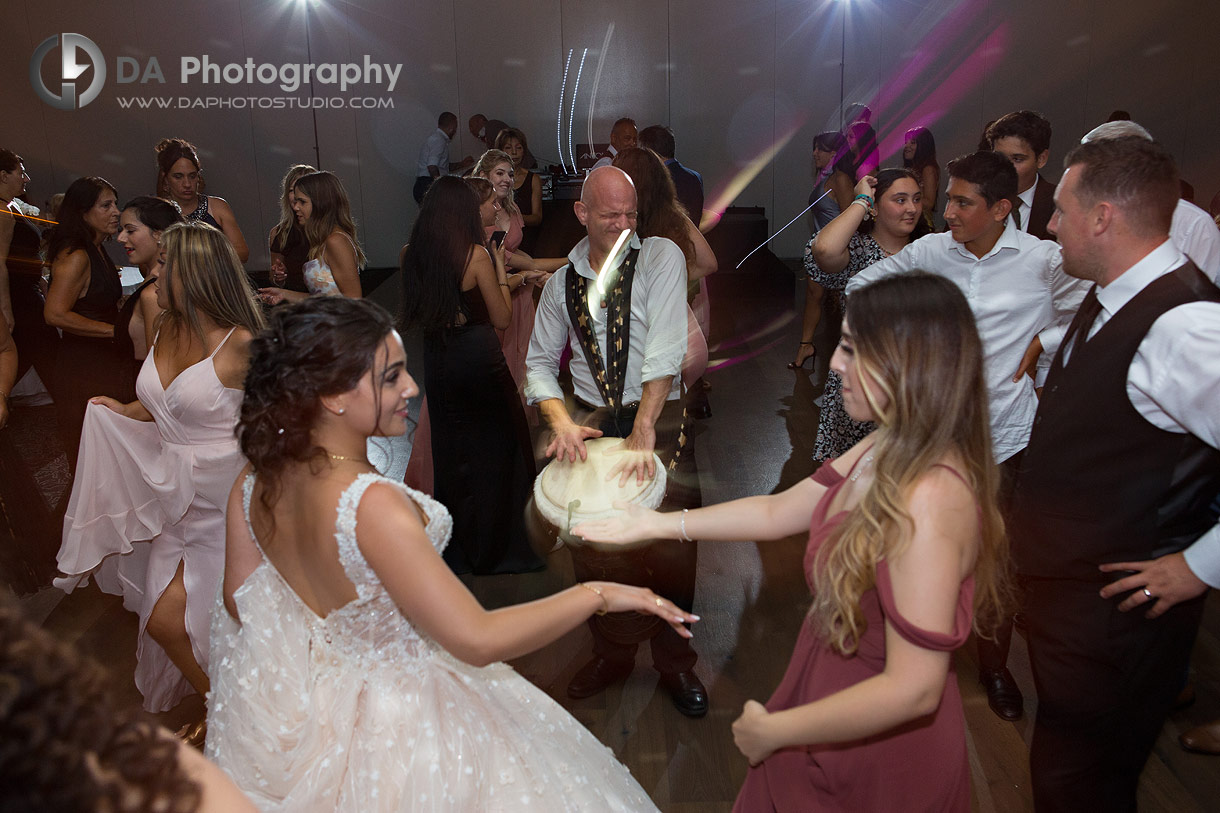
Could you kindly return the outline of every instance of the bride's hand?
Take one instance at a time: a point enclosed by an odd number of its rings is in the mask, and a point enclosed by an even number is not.
[[[587,586],[600,592],[605,603],[605,609],[609,612],[633,612],[652,614],[660,618],[671,626],[681,636],[685,638],[694,637],[685,625],[699,621],[701,617],[678,608],[672,601],[659,596],[649,588],[626,585],[610,582],[587,582]]]
[[[599,543],[624,544],[650,539],[667,538],[661,530],[661,513],[641,507],[637,504],[616,500],[612,505],[623,512],[615,516],[600,520],[587,520],[572,527],[570,532],[580,538]]]

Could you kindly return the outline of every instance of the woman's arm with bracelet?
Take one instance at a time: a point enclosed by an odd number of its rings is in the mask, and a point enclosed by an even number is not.
[[[847,267],[850,260],[849,247],[851,238],[857,231],[866,218],[873,203],[872,192],[873,186],[869,184],[869,178],[864,178],[855,187],[856,196],[846,208],[820,231],[813,242],[812,253],[813,258],[823,272],[830,274],[838,273]]]

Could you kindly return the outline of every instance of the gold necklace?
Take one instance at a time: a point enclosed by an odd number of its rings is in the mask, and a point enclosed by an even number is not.
[[[372,465],[364,457],[346,456],[334,454],[327,451],[326,453],[329,458],[333,460],[350,461],[363,463],[367,465]]]

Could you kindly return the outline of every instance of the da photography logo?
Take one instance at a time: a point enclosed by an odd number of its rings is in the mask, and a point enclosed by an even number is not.
[[[50,36],[37,47],[30,61],[30,80],[35,93],[50,106],[62,110],[71,110],[88,105],[98,97],[104,85],[106,77],[106,68],[102,52],[94,42],[81,34],[65,33]],[[48,88],[43,78],[43,64],[49,54],[58,47],[60,51],[60,75],[62,82],[58,95]],[[78,95],[77,81],[91,66],[93,70],[93,77],[87,88]]]

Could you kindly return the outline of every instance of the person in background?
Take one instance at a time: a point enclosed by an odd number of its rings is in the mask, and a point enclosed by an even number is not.
[[[941,173],[938,162],[934,137],[929,128],[918,126],[908,130],[904,137],[905,141],[902,155],[904,167],[913,171],[919,180],[924,212],[923,217],[927,232],[934,232],[934,219],[936,213]]]
[[[417,204],[421,203],[431,183],[443,175],[462,170],[474,163],[474,158],[468,155],[461,162],[450,162],[449,157],[450,143],[457,131],[458,121],[456,115],[447,111],[438,116],[437,129],[430,134],[421,147],[417,159],[416,178],[413,190],[413,196]]]
[[[231,206],[222,198],[204,194],[206,184],[196,147],[186,140],[179,138],[165,138],[156,145],[157,178],[155,194],[173,200],[179,207],[188,221],[201,221],[221,230],[230,241],[243,264],[249,259],[249,250]]]
[[[270,257],[270,281],[272,285],[294,291],[305,292],[309,290],[303,275],[303,267],[308,260],[309,243],[293,209],[292,191],[298,179],[318,171],[312,165],[297,164],[290,167],[282,180],[280,202],[280,219],[270,232],[268,238]]]
[[[636,123],[633,119],[625,117],[616,120],[611,130],[609,146],[604,154],[593,164],[592,169],[610,165],[615,156],[621,151],[638,145],[638,135]]]
[[[74,471],[88,398],[107,394],[116,398],[132,397],[134,386],[129,359],[120,355],[115,342],[115,328],[122,291],[119,271],[103,251],[102,243],[113,236],[118,228],[120,216],[115,188],[101,177],[77,178],[66,191],[57,224],[46,233],[46,255],[51,262],[51,277],[44,308],[45,323],[62,331],[55,390],[57,422],[70,467]]]
[[[154,285],[163,267],[162,233],[172,224],[184,221],[176,206],[163,199],[141,195],[125,203],[121,214],[118,241],[127,253],[129,262],[138,268],[144,280],[138,288],[126,297],[115,322],[115,344],[120,356],[129,359],[133,367],[132,373],[133,389],[135,379],[153,341],[157,317],[162,311]]]
[[[522,216],[522,239],[520,244],[523,251],[533,253],[534,248],[543,218],[542,201],[542,182],[540,177],[525,166],[529,155],[528,141],[521,130],[509,127],[502,130],[497,137],[495,149],[502,151],[511,158],[513,166],[513,199]]]
[[[1043,179],[1039,172],[1048,162],[1052,130],[1050,122],[1039,113],[1027,109],[1004,115],[989,126],[986,133],[991,149],[1012,161],[1018,176],[1017,198],[1014,213],[1020,230],[1040,239],[1051,239],[1046,225],[1053,213],[1055,184]]]

